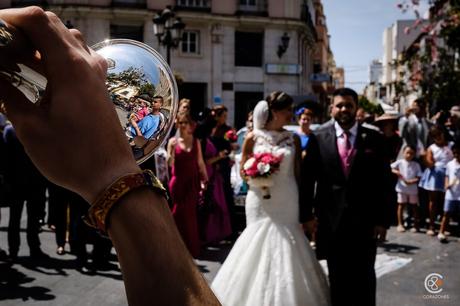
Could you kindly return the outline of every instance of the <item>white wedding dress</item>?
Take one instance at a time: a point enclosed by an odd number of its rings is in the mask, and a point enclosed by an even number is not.
[[[319,305],[330,305],[328,285],[324,274],[299,224],[298,189],[294,174],[294,163],[295,149],[292,133],[287,131],[279,132],[263,130],[255,130],[255,140],[254,153],[270,152],[284,155],[279,172],[273,175],[274,186],[270,188],[271,199],[263,199],[262,189],[255,187],[251,187],[246,198],[246,212],[247,226],[237,241],[212,283],[211,287],[223,306],[294,305],[314,306]]]

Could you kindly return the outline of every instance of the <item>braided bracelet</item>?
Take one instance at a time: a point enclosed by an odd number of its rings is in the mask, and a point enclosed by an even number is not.
[[[168,198],[167,193],[161,182],[158,179],[151,170],[145,170],[140,173],[128,174],[118,179],[113,183],[103,192],[99,196],[89,209],[87,215],[83,218],[86,224],[99,230],[102,234],[106,235],[107,232],[109,216],[115,204],[126,194],[135,189],[142,187],[149,187],[167,199]]]

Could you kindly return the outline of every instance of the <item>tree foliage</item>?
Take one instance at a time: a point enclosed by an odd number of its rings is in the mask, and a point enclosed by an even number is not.
[[[364,96],[359,96],[358,103],[358,107],[363,108],[366,112],[370,114],[374,114],[378,116],[383,114],[385,112],[384,111],[380,105],[381,104],[376,104],[371,102]]]
[[[459,105],[460,99],[460,0],[432,0],[427,2],[430,6],[430,17],[427,25],[422,28],[422,32],[419,38],[405,54],[401,63],[407,67],[406,71],[409,82],[405,84],[405,88],[400,89],[404,92],[419,90],[428,102],[432,113],[442,110],[446,111],[453,105]],[[398,5],[403,11],[413,8],[419,21],[421,19],[417,9],[421,1],[410,0]]]

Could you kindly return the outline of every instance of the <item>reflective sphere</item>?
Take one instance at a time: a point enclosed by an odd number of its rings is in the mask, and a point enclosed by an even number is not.
[[[166,141],[174,122],[178,104],[178,95],[177,84],[170,68],[160,55],[152,48],[140,42],[124,39],[112,39],[93,45],[92,49],[105,58],[108,64],[107,79],[106,83],[111,100],[114,104],[121,124],[125,132],[127,139],[131,146],[135,157],[138,163],[142,163],[153,155],[154,151]]]

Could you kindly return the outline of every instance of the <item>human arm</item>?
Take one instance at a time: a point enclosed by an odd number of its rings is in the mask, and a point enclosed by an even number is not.
[[[247,160],[252,156],[253,152],[254,145],[255,143],[254,134],[253,132],[249,132],[246,136],[242,147],[242,156],[240,164],[240,174],[243,180],[247,181],[247,178],[244,172],[244,165]]]
[[[416,177],[411,179],[405,180],[406,184],[408,184],[409,185],[418,183],[420,179],[420,177]]]
[[[433,168],[435,163],[433,156],[432,150],[429,147],[426,151],[426,154],[424,160],[425,164],[427,168]]]
[[[174,137],[173,137],[169,139],[167,147],[167,162],[169,167],[173,167],[172,166],[174,163],[175,151],[175,147],[177,143],[177,139]]]
[[[295,148],[295,153],[294,168],[294,172],[298,188],[300,188],[301,178],[301,169],[302,153],[300,139],[298,135],[294,134],[293,136]]]
[[[17,60],[27,64],[44,74],[48,81],[48,86],[39,106],[32,104],[11,84],[0,78],[0,98],[5,102],[8,116],[14,125],[18,136],[32,160],[44,175],[54,183],[78,193],[90,203],[108,186],[118,178],[129,173],[140,172],[119,122],[115,109],[109,100],[105,82],[107,62],[87,47],[78,31],[67,29],[54,13],[46,13],[36,6],[22,9],[0,10],[0,18],[19,29],[30,39],[33,48],[20,48],[8,57],[0,53],[0,62]],[[116,204],[110,218],[109,234],[120,257],[120,263],[125,283],[129,305],[150,305],[154,303],[176,305],[219,305],[218,301],[207,286],[182,243],[171,217],[165,201],[146,189],[136,189],[125,196]],[[40,51],[40,58],[35,55],[34,48]],[[72,146],[66,141],[55,141],[72,139]],[[61,80],[65,74],[66,82]]]
[[[446,171],[445,182],[445,190],[452,188],[455,185],[459,183],[459,178],[455,176],[453,180],[451,180],[451,176],[450,171],[453,171],[448,167]]]
[[[223,159],[228,157],[228,155],[227,150],[223,150],[219,152],[217,156],[211,157],[205,160],[208,165],[211,165]]]
[[[393,174],[394,174],[400,179],[404,179],[402,175],[399,170],[400,169],[392,168],[391,170]]]
[[[445,177],[445,184],[444,182],[445,190],[446,190],[450,189],[453,185],[450,184],[449,176],[447,174]]]
[[[118,258],[121,266],[128,299],[130,305],[219,305],[185,247],[178,233],[165,200],[148,189],[140,189],[128,194],[116,205],[111,214],[109,231],[110,237],[117,251]],[[149,233],[144,235],[139,233]]]
[[[197,155],[199,170],[202,182],[205,183],[209,182],[208,181],[208,177],[206,167],[204,162],[203,157],[202,151],[200,143],[198,139],[196,139],[197,152],[198,156]]]
[[[136,120],[132,117],[131,116],[130,121],[132,126],[136,132],[136,135],[139,136],[143,136],[138,124]]]

